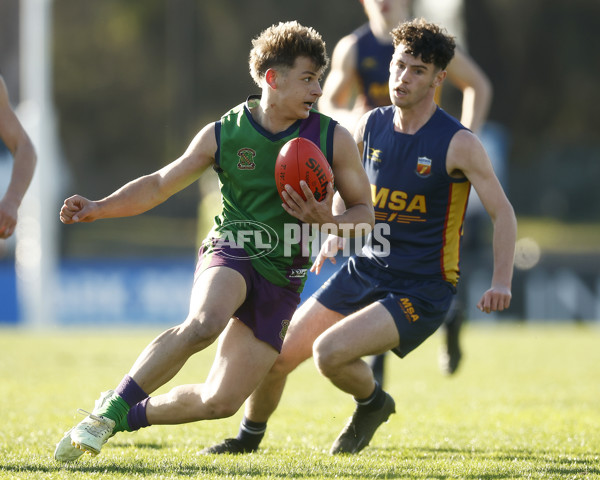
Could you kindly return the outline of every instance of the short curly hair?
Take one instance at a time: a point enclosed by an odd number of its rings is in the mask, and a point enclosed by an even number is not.
[[[426,63],[432,63],[437,67],[444,70],[453,58],[455,51],[456,45],[454,37],[450,36],[447,31],[438,25],[433,23],[429,23],[423,18],[413,20],[402,23],[391,32],[395,49],[401,44],[405,46],[405,51],[415,57],[421,56],[422,61]]]
[[[278,67],[292,68],[297,58],[303,56],[310,58],[321,74],[326,69],[329,63],[329,59],[326,52],[326,46],[320,34],[310,27],[306,27],[295,21],[281,22],[266,29],[255,38],[252,42],[253,47],[250,53],[249,60],[250,74],[257,85],[261,87],[261,81],[269,68]]]

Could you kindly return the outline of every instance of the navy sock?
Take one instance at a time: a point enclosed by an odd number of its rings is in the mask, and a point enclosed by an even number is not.
[[[140,402],[150,396],[137,384],[133,378],[128,375],[126,375],[121,382],[114,391],[131,407],[132,407]]]
[[[150,397],[146,397],[145,399],[131,407],[127,415],[127,423],[129,428],[128,431],[135,431],[145,427],[148,427],[149,425],[146,414],[146,408]]]
[[[358,409],[366,412],[373,411],[380,409],[384,404],[386,396],[385,391],[381,387],[379,383],[375,382],[375,389],[368,398],[362,399],[355,399]]]
[[[257,449],[265,433],[267,424],[266,422],[253,422],[244,417],[241,423],[237,438],[246,448]]]

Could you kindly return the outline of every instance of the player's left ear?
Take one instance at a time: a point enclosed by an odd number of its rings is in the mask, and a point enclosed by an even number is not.
[[[273,69],[272,68],[268,69],[265,75],[265,80],[269,86],[273,89],[277,89],[277,84],[276,80],[277,76],[277,72]]]
[[[440,70],[435,76],[432,83],[431,87],[438,87],[442,84],[445,79],[447,75],[447,71],[445,70]]]

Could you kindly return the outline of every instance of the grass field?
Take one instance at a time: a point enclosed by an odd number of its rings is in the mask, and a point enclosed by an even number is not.
[[[404,360],[388,357],[387,388],[396,400],[397,412],[377,433],[370,446],[357,456],[328,456],[328,449],[354,408],[351,400],[319,376],[311,361],[304,364],[291,376],[280,408],[272,418],[259,454],[239,456],[197,456],[199,449],[236,433],[242,412],[229,419],[171,427],[151,427],[134,434],[120,434],[111,440],[96,459],[86,456],[69,466],[56,463],[52,458],[54,446],[64,432],[82,417],[75,413],[77,408],[91,409],[100,391],[116,386],[137,355],[159,330],[30,332],[10,329],[0,329],[0,478],[145,479],[196,478],[227,479],[331,479],[404,478],[409,479],[600,478],[600,325],[596,324],[509,324],[467,324],[463,334],[465,357],[459,373],[452,377],[442,377],[437,368],[437,351],[442,337],[437,335]],[[203,381],[214,352],[210,349],[194,357],[171,385]]]

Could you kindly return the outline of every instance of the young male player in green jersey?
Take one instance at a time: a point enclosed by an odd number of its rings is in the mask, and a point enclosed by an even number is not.
[[[102,394],[93,411],[76,426],[67,432],[56,448],[54,456],[58,461],[73,461],[85,451],[96,455],[110,437],[119,431],[131,431],[153,424],[174,424],[228,417],[235,413],[271,368],[280,350],[290,320],[296,308],[310,262],[310,253],[301,242],[291,243],[287,237],[300,223],[335,226],[342,224],[351,231],[360,224],[373,226],[374,217],[369,184],[355,142],[347,130],[312,108],[321,94],[320,77],[328,63],[324,42],[318,33],[294,21],[271,26],[254,39],[250,57],[250,72],[263,94],[249,99],[200,131],[182,156],[158,171],[132,181],[102,200],[92,201],[78,195],[66,199],[60,213],[61,221],[65,224],[136,215],[153,208],[192,183],[211,165],[219,174],[223,209],[200,249],[188,316],[181,324],[167,330],[149,344],[117,387]],[[289,191],[282,193],[286,203],[282,204],[275,185],[274,166],[278,151],[290,138],[304,136],[316,142],[333,166],[336,188],[348,207],[336,216],[332,212],[333,189],[330,184],[325,200],[317,202],[306,185],[301,185],[307,201]],[[174,377],[190,356],[212,344],[219,337],[219,344],[212,367],[204,383],[174,387],[169,393],[153,397],[149,395]]]

